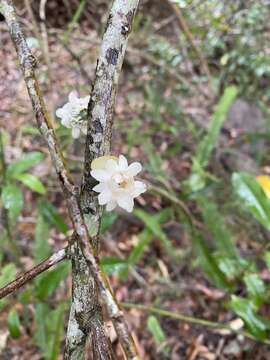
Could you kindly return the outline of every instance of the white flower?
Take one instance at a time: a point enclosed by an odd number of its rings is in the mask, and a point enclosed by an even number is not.
[[[61,118],[61,122],[63,126],[67,127],[72,129],[72,138],[78,138],[81,132],[86,135],[87,133],[87,109],[90,96],[88,96],[81,98],[78,97],[78,93],[76,91],[72,91],[69,95],[69,101],[61,108],[57,108],[56,113],[57,117]]]
[[[106,205],[106,210],[109,211],[113,210],[117,205],[129,212],[133,211],[134,203],[134,198],[138,196],[146,191],[146,186],[143,182],[135,180],[134,178],[142,169],[140,162],[135,162],[129,165],[126,158],[121,154],[118,158],[111,156],[104,156],[94,160],[91,165],[92,169],[91,173],[92,177],[99,181],[99,184],[94,187],[93,190],[100,193],[98,196],[99,205]]]

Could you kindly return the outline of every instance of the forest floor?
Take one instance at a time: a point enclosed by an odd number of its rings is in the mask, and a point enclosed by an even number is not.
[[[195,360],[234,359],[265,360],[270,359],[270,347],[228,330],[202,325],[196,318],[238,327],[240,319],[223,305],[226,301],[226,291],[214,287],[197,265],[195,256],[191,250],[191,237],[176,217],[171,216],[164,222],[163,231],[181,255],[181,260],[175,263],[164,250],[156,232],[149,246],[127,277],[111,274],[110,281],[119,302],[135,304],[125,311],[142,359],[147,360],[169,359],[174,360]],[[164,66],[156,66],[139,45],[139,40],[134,37],[130,42],[120,82],[115,113],[115,127],[113,141],[113,153],[129,154],[129,160],[141,159],[142,164],[148,161],[147,152],[154,146],[162,158],[161,171],[167,173],[172,187],[178,188],[178,184],[189,175],[191,167],[190,145],[193,141],[188,125],[179,125],[177,118],[177,109],[158,108],[159,114],[155,113],[156,102],[162,99],[169,100],[174,96],[172,84],[176,81]],[[65,220],[69,218],[45,144],[35,130],[35,121],[25,86],[18,68],[16,55],[3,22],[1,22],[0,83],[0,125],[5,131],[5,160],[7,164],[19,158],[25,153],[38,150],[46,155],[43,161],[33,168],[33,173],[41,179],[47,190],[46,197],[58,210]],[[82,96],[88,95],[94,74],[100,38],[96,30],[87,26],[87,21],[83,21],[79,29],[72,31],[66,48],[59,42],[63,31],[55,26],[48,26],[49,47],[49,73],[39,48],[32,44],[32,50],[39,60],[38,75],[51,113],[64,104],[70,91],[76,88]],[[0,315],[0,360],[36,360],[45,358],[33,340],[35,328],[33,303],[28,304],[29,322],[21,326],[21,336],[15,339],[8,335],[7,320],[10,308],[14,306],[20,315],[24,307],[16,296],[10,296]],[[19,260],[10,249],[6,249],[3,262],[18,261],[17,269],[19,273],[33,266],[32,252],[37,214],[37,204],[40,196],[24,187],[24,208],[12,233],[20,251]],[[112,256],[125,259],[138,241],[138,236],[144,229],[144,224],[139,217],[119,212],[113,227],[102,235],[102,256]],[[199,91],[195,95],[175,99],[178,107],[199,126],[206,126],[211,110],[211,100]],[[83,140],[72,142],[68,132],[60,127],[56,118],[55,126],[73,174],[79,185],[84,152]],[[147,325],[152,306],[194,318],[186,321],[156,314],[165,335],[160,344],[153,337]],[[172,207],[170,201],[157,194],[149,193],[137,200],[137,207],[155,215],[163,210]],[[48,301],[67,301],[71,295],[71,280],[70,275]],[[54,252],[66,245],[65,235],[52,228],[48,239],[51,248]],[[160,26],[156,31],[165,35],[172,36],[166,22],[171,18],[164,15],[164,24],[154,23],[153,28]],[[29,40],[33,42],[34,32],[29,18],[25,14],[23,24]],[[257,251],[260,246],[252,241],[248,244],[242,241],[243,251]],[[120,360],[120,350],[110,323],[108,323],[109,332]],[[151,87],[154,82],[157,86],[166,78],[166,86],[159,92]],[[152,182],[156,175],[146,170],[144,176],[147,181]],[[184,147],[181,153],[174,149],[184,137]],[[138,144],[135,138],[144,133],[143,144]],[[196,210],[191,201],[188,205],[195,218]],[[172,147],[170,158],[162,157]],[[270,281],[270,273],[265,273],[265,277]],[[64,319],[67,325],[68,311]],[[137,118],[141,121],[136,129]],[[145,305],[141,309],[138,304]]]

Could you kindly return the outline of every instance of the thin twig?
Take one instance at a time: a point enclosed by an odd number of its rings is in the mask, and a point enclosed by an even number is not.
[[[45,9],[46,5],[46,0],[41,0],[39,8],[39,14],[41,21],[40,25],[41,31],[35,17],[30,0],[24,0],[24,3],[27,10],[28,15],[30,18],[32,28],[35,36],[38,40],[40,45],[42,56],[47,66],[48,88],[49,92],[51,91],[52,81],[52,77],[51,64],[49,48],[48,41],[48,34],[46,24],[46,13]],[[53,105],[51,99],[49,99],[48,107],[52,113]]]
[[[192,33],[190,30],[186,20],[185,19],[179,6],[171,1],[172,0],[168,0],[168,2],[170,6],[174,12],[176,16],[176,18],[181,29],[192,46],[194,50],[198,57],[204,71],[207,76],[209,84],[212,91],[212,79],[210,71],[206,60],[202,51],[198,45],[197,45]]]
[[[62,41],[64,45],[66,45],[68,44],[70,35],[74,29],[78,22],[82,14],[84,9],[87,2],[86,0],[81,0],[74,15],[73,16],[70,23],[68,24],[68,28],[64,33]]]
[[[144,50],[134,49],[136,48],[131,48],[126,51],[132,55],[134,55],[139,57],[145,60],[154,66],[161,69],[167,73],[172,79],[176,79],[177,80],[188,88],[194,92],[196,91],[196,87],[192,84],[190,80],[189,80],[178,72],[178,71],[163,63],[154,57],[152,56]]]
[[[239,330],[234,329],[229,325],[198,318],[193,317],[170,311],[160,308],[149,306],[139,304],[127,303],[120,303],[123,307],[128,309],[132,309],[132,308],[157,314],[163,316],[168,317],[190,323],[207,327],[214,328],[220,330],[226,330],[231,333],[233,333],[244,336],[255,341],[259,341],[265,344],[270,345],[270,340],[259,340],[257,339],[249,333],[245,331]]]
[[[89,236],[87,228],[85,224],[78,198],[78,192],[66,167],[63,156],[53,130],[50,117],[46,109],[44,101],[35,73],[36,61],[29,49],[22,31],[16,16],[12,0],[0,0],[0,11],[4,16],[17,52],[24,78],[35,114],[39,129],[47,143],[64,195],[66,199],[69,212],[73,225],[74,230],[78,236],[79,243],[84,257],[97,284],[102,298],[107,308],[108,314],[113,321],[120,341],[126,356],[130,360],[138,359],[136,348],[130,333],[122,311],[120,309],[114,296],[111,291],[107,278],[101,270],[96,254],[95,247],[92,240]],[[114,51],[107,54],[107,65],[115,61]],[[117,5],[123,6],[126,1],[122,0]]]
[[[47,0],[40,0],[39,15],[40,15],[41,25],[40,23],[41,29],[41,33],[43,45],[44,53],[44,57],[46,64],[47,65],[48,77],[50,81],[50,86],[51,84],[51,65],[50,58],[48,41],[48,37],[46,25],[46,6]]]
[[[21,288],[23,286],[31,280],[51,267],[55,265],[65,259],[67,254],[67,249],[66,248],[60,250],[45,260],[28,271],[22,274],[17,278],[2,288],[0,290],[0,299],[1,299],[14,292]]]
[[[77,63],[80,70],[82,76],[87,80],[88,84],[88,85],[92,85],[92,80],[88,74],[88,72],[86,71],[84,66],[81,60],[81,56],[77,55],[69,46],[62,41],[60,37],[58,39],[62,44],[65,49]]]
[[[149,184],[149,189],[150,193],[151,191],[162,196],[173,203],[181,208],[187,217],[191,224],[192,225],[196,226],[198,228],[202,229],[203,227],[202,223],[199,222],[193,215],[190,210],[181,199],[180,199],[173,193],[168,191],[163,188],[156,186],[152,184]]]
[[[44,50],[42,44],[42,39],[39,31],[39,27],[37,23],[36,19],[34,15],[30,1],[31,0],[24,0],[24,3],[27,10],[28,15],[30,18],[31,24],[33,28],[33,30],[35,37],[39,40],[41,47],[42,52],[45,60],[45,57],[43,51]]]

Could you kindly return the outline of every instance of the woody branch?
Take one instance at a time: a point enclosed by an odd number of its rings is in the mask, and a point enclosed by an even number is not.
[[[40,132],[47,143],[53,163],[61,185],[67,204],[71,220],[72,220],[74,230],[78,236],[79,244],[88,266],[98,286],[102,298],[106,306],[109,316],[113,321],[120,341],[127,359],[137,359],[136,349],[123,314],[112,293],[106,277],[101,270],[96,255],[96,251],[92,240],[89,236],[87,228],[85,224],[78,198],[78,192],[66,167],[63,156],[53,130],[52,123],[46,108],[43,98],[35,73],[36,61],[28,47],[16,16],[14,7],[11,0],[0,0],[0,10],[4,17],[9,28],[10,34],[16,49],[24,78]]]

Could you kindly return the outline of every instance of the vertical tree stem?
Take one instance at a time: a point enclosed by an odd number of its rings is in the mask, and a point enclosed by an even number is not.
[[[108,21],[101,45],[100,53],[98,59],[88,112],[88,132],[86,141],[84,178],[82,182],[80,202],[88,230],[94,242],[95,249],[98,255],[100,245],[98,237],[101,217],[101,209],[98,204],[96,194],[92,192],[93,182],[90,173],[92,159],[110,152],[114,108],[119,76],[123,62],[128,39],[139,0],[114,0],[108,16]],[[78,246],[73,255],[73,299],[69,322],[66,351],[68,355],[74,352],[75,359],[85,346],[86,336],[89,333],[95,359],[111,358],[108,349],[106,358],[103,350],[106,343],[106,334],[102,324],[102,314],[95,282],[93,280],[93,274],[88,273],[87,265]],[[83,314],[89,314],[88,320],[82,319],[79,315],[83,310]],[[87,298],[79,295],[83,293],[87,295],[88,302],[82,299]],[[84,329],[84,323],[88,323],[90,327]],[[88,279],[88,281],[81,281],[80,276]],[[115,326],[121,326],[120,322],[115,322]],[[98,337],[104,341],[97,342]]]

